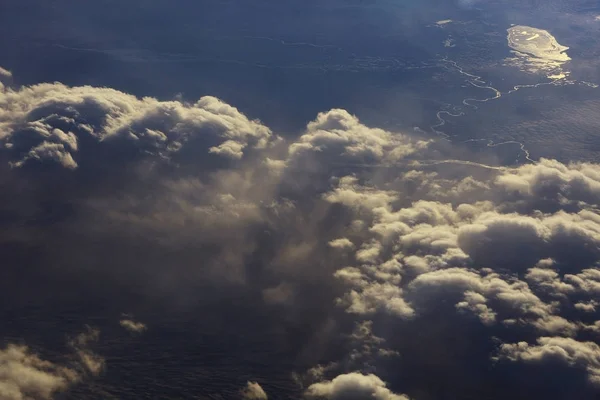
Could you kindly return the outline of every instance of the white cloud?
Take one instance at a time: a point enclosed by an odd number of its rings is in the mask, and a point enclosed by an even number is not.
[[[591,268],[589,269],[583,269],[580,273],[576,274],[565,274],[564,279],[570,283],[574,286],[580,291],[584,293],[596,296],[596,295],[600,294],[600,269],[596,268]]]
[[[395,394],[387,388],[385,383],[380,378],[372,374],[366,375],[354,372],[337,376],[331,380],[313,384],[307,389],[305,394],[309,398],[325,398],[331,400],[360,400],[364,399],[383,400],[409,400],[405,395]]]
[[[575,288],[569,284],[561,281],[558,272],[552,269],[535,267],[527,270],[527,273],[524,278],[533,285],[537,286],[551,296],[563,297],[575,291]]]
[[[45,141],[34,147],[20,160],[12,164],[17,167],[21,167],[29,161],[34,159],[39,161],[52,160],[66,168],[70,169],[74,169],[78,166],[67,149],[66,149],[64,144],[60,143],[52,143]]]
[[[264,149],[275,139],[270,130],[259,122],[250,120],[234,108],[213,97],[204,97],[192,105],[176,101],[162,101],[147,97],[142,99],[113,89],[89,87],[70,87],[56,83],[35,85],[18,89],[0,87],[0,139],[5,147],[28,153],[26,157],[16,160],[15,165],[20,166],[32,160],[52,160],[68,168],[76,168],[78,163],[74,161],[78,148],[77,142],[84,136],[105,142],[120,138],[134,142],[139,149],[164,156],[176,152],[190,140],[201,140],[209,145],[202,150],[229,158],[240,159],[247,148]]]
[[[329,243],[328,243],[330,247],[342,250],[353,249],[354,245],[349,239],[345,238],[341,238],[330,241]]]
[[[57,393],[65,390],[81,378],[76,371],[42,359],[25,346],[9,345],[5,348],[0,350],[0,398],[5,400],[50,399]]]
[[[371,211],[376,210],[382,207],[386,207],[397,198],[396,194],[392,192],[365,188],[359,185],[357,178],[350,176],[345,176],[339,180],[339,184],[335,189],[324,196],[326,200],[332,203],[339,203],[356,209],[360,208]]]
[[[242,398],[246,400],[267,400],[268,396],[260,385],[256,382],[248,381],[246,386],[241,392]]]
[[[70,340],[69,344],[77,356],[84,371],[92,375],[98,375],[104,369],[105,361],[101,356],[92,351],[91,346],[98,341],[100,335],[100,331],[88,326],[86,331],[79,334]]]
[[[12,76],[12,72],[4,68],[0,67],[0,78],[11,78]],[[1,89],[3,87],[1,86],[0,86]]]
[[[460,310],[467,310],[478,316],[481,321],[484,325],[493,325],[496,321],[496,313],[487,306],[487,300],[484,296],[476,292],[468,291],[464,293],[465,300],[456,304],[456,308]]]
[[[218,146],[212,147],[209,150],[210,153],[214,153],[222,155],[235,159],[241,159],[243,155],[243,149],[247,146],[243,143],[240,143],[233,140],[227,140]]]
[[[500,349],[499,358],[505,358],[512,361],[519,361],[527,363],[542,363],[556,361],[560,361],[569,366],[583,368],[587,372],[589,381],[596,385],[600,385],[600,346],[592,342],[580,342],[571,338],[555,337],[542,337],[537,339],[537,344],[531,345],[526,342],[521,342],[513,344],[503,344]]]
[[[368,283],[367,286],[358,290],[350,290],[344,297],[339,300],[340,304],[344,305],[349,313],[362,314],[371,314],[381,310],[404,318],[411,318],[415,313],[412,307],[403,297],[402,289],[395,285],[388,283]]]
[[[360,123],[358,118],[341,109],[334,109],[327,112],[319,114],[315,120],[309,123],[305,134],[289,147],[290,155],[295,158],[307,151],[318,153],[333,157],[334,161],[375,163],[380,162],[395,162],[413,154],[427,147],[428,142],[424,140],[415,140],[401,133],[394,133],[376,128],[370,128]]]
[[[600,169],[597,164],[587,163],[576,163],[564,164],[555,160],[541,159],[537,164],[524,165],[512,170],[506,170],[498,176],[494,183],[508,191],[514,191],[526,196],[534,198],[537,202],[545,200],[551,200],[564,203],[581,201],[591,204],[597,204],[600,199]]]
[[[579,274],[567,274],[562,276],[552,260],[543,258],[554,256],[567,263],[574,248],[588,260],[600,260],[600,255],[596,250],[600,244],[600,220],[594,212],[583,208],[574,212],[560,210],[553,213],[531,212],[530,216],[511,211],[505,212],[502,196],[497,205],[490,201],[467,203],[451,204],[419,200],[407,206],[396,208],[394,204],[402,204],[402,192],[359,185],[357,177],[345,177],[324,197],[327,201],[344,204],[368,225],[371,235],[365,238],[355,254],[359,265],[343,267],[335,275],[352,286],[340,302],[352,313],[370,313],[387,308],[392,298],[395,305],[400,301],[418,314],[420,299],[429,298],[434,287],[439,288],[441,297],[449,290],[466,297],[457,305],[457,309],[475,313],[487,325],[493,324],[497,318],[528,324],[547,334],[575,335],[579,325],[559,315],[558,304],[542,301],[540,295],[566,299],[577,291],[595,293],[596,269],[587,269]],[[562,190],[568,181],[572,187],[582,174],[591,179],[596,173],[593,165],[574,164],[575,173],[559,163],[545,161],[571,178],[564,177],[556,188]],[[526,270],[525,278],[529,284],[513,276],[486,273],[482,275],[472,270],[472,266],[483,266],[516,272]],[[397,287],[389,281],[393,288],[385,286],[384,265],[396,265],[397,275],[387,275],[396,282],[414,279],[403,288]],[[523,166],[509,172],[499,171],[500,176],[527,176],[534,167]],[[558,207],[571,206],[570,201],[559,200],[554,204]],[[530,187],[538,187],[537,179],[531,179]],[[593,187],[593,182],[583,186],[587,188]]]
[[[589,300],[591,301],[583,302],[579,302],[573,305],[578,310],[591,313],[596,311],[598,306],[598,302],[594,300]]]
[[[0,350],[0,398],[4,400],[49,400],[55,398],[56,394],[67,390],[73,385],[80,382],[88,375],[97,376],[104,366],[104,360],[89,348],[99,338],[99,331],[89,328],[87,330],[71,339],[68,343],[74,353],[76,360],[72,365],[66,366],[42,358],[26,346],[11,344]]]
[[[144,332],[147,328],[147,327],[144,323],[135,321],[130,319],[123,319],[119,322],[122,327],[131,332],[138,333]]]

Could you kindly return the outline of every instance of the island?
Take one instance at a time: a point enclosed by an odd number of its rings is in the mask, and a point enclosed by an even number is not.
[[[508,45],[514,50],[544,60],[560,62],[565,62],[572,59],[564,52],[570,48],[560,45],[552,35],[548,31],[527,26],[517,25],[508,29]]]
[[[509,46],[520,61],[520,65],[525,69],[531,72],[545,71],[550,79],[561,79],[567,76],[568,72],[562,71],[561,66],[572,59],[565,53],[569,48],[558,43],[554,36],[545,30],[523,25],[516,25],[507,29],[508,34],[507,38]]]

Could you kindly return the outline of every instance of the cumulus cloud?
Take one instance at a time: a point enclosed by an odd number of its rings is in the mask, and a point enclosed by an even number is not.
[[[80,377],[76,371],[42,359],[25,346],[9,345],[5,348],[0,350],[0,398],[8,400],[39,399],[52,399],[55,393],[66,390],[71,385],[78,381]]]
[[[524,278],[533,285],[534,285],[547,292],[547,294],[551,296],[562,297],[566,296],[570,293],[574,292],[575,288],[569,284],[561,281],[560,277],[557,271],[553,269],[535,267],[528,270]]]
[[[512,170],[507,170],[496,178],[495,183],[500,187],[510,192],[516,192],[526,197],[532,198],[540,204],[546,202],[564,204],[583,202],[591,205],[596,204],[600,198],[600,176],[597,164],[585,163],[576,163],[564,164],[556,160],[542,159],[537,163],[533,165],[525,165]]]
[[[356,175],[339,178],[324,199],[331,203],[344,205],[364,226],[359,239],[353,238],[354,263],[347,263],[333,274],[349,288],[337,301],[350,314],[370,315],[382,312],[406,321],[416,320],[422,315],[431,315],[443,304],[452,303],[457,313],[474,315],[486,329],[496,329],[500,326],[528,337],[533,332],[541,337],[551,336],[575,345],[590,346],[576,338],[582,331],[595,332],[596,324],[586,325],[569,311],[573,308],[586,313],[595,313],[596,305],[593,297],[598,291],[594,286],[598,280],[597,267],[585,268],[600,261],[597,213],[594,208],[599,167],[593,164],[562,164],[554,160],[541,160],[539,164],[496,170],[481,183],[472,177],[467,190],[442,194],[439,187],[447,187],[449,181],[441,176],[443,172],[428,174],[417,194],[424,199],[413,199],[399,189],[405,189],[405,176],[395,181],[375,184]],[[424,177],[418,170],[408,174]]]
[[[562,298],[575,292],[577,287],[592,292],[595,269],[582,271],[583,279],[571,274],[561,276],[559,271],[548,267],[543,258],[554,256],[564,264],[570,261],[568,257],[573,246],[578,246],[589,260],[599,259],[596,252],[599,247],[597,232],[599,226],[594,213],[584,210],[571,213],[560,211],[551,214],[537,213],[525,215],[514,212],[504,212],[488,202],[456,205],[420,200],[407,207],[394,210],[394,204],[402,194],[360,186],[355,178],[344,178],[325,198],[329,201],[343,204],[366,218],[373,236],[356,251],[356,259],[361,265],[341,269],[337,276],[352,283],[353,288],[346,298],[349,311],[373,311],[374,307],[366,307],[364,299],[373,291],[380,298],[385,297],[379,280],[382,276],[373,274],[373,269],[380,271],[389,265],[395,265],[400,275],[414,279],[405,290],[398,287],[394,289],[399,294],[393,298],[418,299],[423,297],[410,292],[421,291],[434,285],[443,287],[446,291],[453,287],[467,298],[456,308],[473,311],[488,323],[493,323],[496,313],[487,302],[500,303],[518,313],[518,317],[533,316],[539,318],[536,323],[540,329],[555,329],[558,321],[563,321],[565,330],[573,332],[573,325],[556,317],[549,322],[555,306],[544,302],[534,292]],[[469,270],[472,266],[487,267],[505,272],[526,270],[525,278],[530,284],[513,277],[508,281],[502,275],[490,273],[481,274]],[[366,269],[365,264],[374,265]]]
[[[386,400],[408,400],[407,396],[394,393],[387,388],[385,383],[377,376],[372,374],[366,375],[354,372],[337,376],[330,381],[326,381],[313,384],[307,390],[305,395],[309,398],[324,398],[334,400],[356,400],[363,399]]]
[[[583,302],[579,302],[573,305],[578,310],[585,312],[595,312],[598,306],[598,302],[594,300],[589,300],[591,301]]]
[[[486,325],[491,325],[495,323],[497,314],[486,305],[487,301],[486,297],[476,292],[468,291],[464,294],[465,300],[456,304],[457,309],[467,310],[478,316],[482,323]]]
[[[597,295],[600,291],[600,269],[596,268],[587,268],[589,269],[584,269],[580,272],[576,274],[565,274],[564,279],[568,282],[574,286],[580,291],[586,294],[593,295]]]
[[[43,160],[53,161],[68,169],[75,169],[77,165],[70,153],[65,148],[64,144],[60,143],[53,143],[45,141],[30,150],[22,159],[12,164],[17,167],[21,167],[30,160],[45,161]]]
[[[196,302],[204,286],[227,297],[215,275],[234,285],[240,303],[259,304],[277,315],[274,332],[300,332],[285,348],[302,347],[303,358],[312,351],[315,368],[309,369],[305,394],[308,398],[406,400],[406,393],[438,394],[427,377],[385,384],[379,369],[396,362],[404,374],[426,367],[436,379],[454,369],[468,370],[468,361],[487,373],[494,346],[501,342],[497,360],[538,365],[551,359],[585,374],[593,384],[600,380],[597,345],[588,338],[597,335],[597,296],[600,292],[600,219],[596,208],[600,201],[600,165],[588,163],[564,163],[548,159],[512,168],[479,168],[477,163],[446,163],[444,151],[453,152],[430,138],[367,126],[346,110],[335,109],[319,114],[297,139],[282,139],[259,121],[252,120],[235,108],[215,98],[206,96],[193,103],[140,98],[113,89],[44,84],[18,88],[0,87],[0,154],[15,167],[7,176],[25,176],[13,193],[26,193],[17,208],[18,228],[32,230],[60,268],[78,270],[77,261],[97,274],[136,288],[152,281],[149,294],[159,288],[187,304]],[[91,350],[100,333],[92,328],[68,342],[79,361],[73,369],[46,363],[26,348],[8,347],[3,353],[13,366],[40,373],[26,385],[11,378],[0,390],[47,398],[87,374],[96,375],[104,369],[104,360]],[[69,210],[58,217],[61,233],[38,214],[58,204]],[[245,398],[268,398],[259,384],[250,381],[242,392]],[[131,332],[144,332],[144,324],[124,316],[119,325]],[[477,391],[468,372],[454,386]],[[50,163],[58,168],[36,169],[38,163]],[[22,182],[45,189],[26,191]],[[109,260],[105,248],[119,248]],[[451,336],[454,345],[437,348]],[[99,256],[107,265],[91,267]],[[418,345],[425,334],[429,342]]]
[[[600,347],[597,343],[591,342],[580,342],[570,338],[554,337],[541,337],[537,339],[537,344],[532,345],[525,342],[521,342],[514,344],[503,344],[500,350],[499,357],[508,359],[512,361],[518,361],[526,363],[549,363],[558,361],[572,367],[578,368],[582,368],[587,372],[589,381],[595,385],[600,385]]]
[[[329,246],[330,246],[337,249],[351,249],[355,246],[354,245],[349,239],[345,238],[338,238],[340,239],[336,239],[329,242]]]
[[[144,323],[135,321],[127,318],[119,321],[120,325],[125,329],[131,332],[135,333],[139,333],[144,332],[147,328],[147,327]]]
[[[452,268],[427,273],[420,275],[409,285],[410,297],[415,299],[415,302],[435,296],[440,299],[453,293],[463,294],[464,300],[456,304],[457,309],[469,310],[479,317],[484,324],[493,324],[499,312],[508,320],[516,318],[522,323],[529,323],[545,333],[559,333],[572,336],[578,329],[577,324],[570,322],[564,318],[554,315],[555,305],[541,300],[525,282],[520,281],[508,282],[496,274],[492,273],[481,275],[475,272],[457,268]],[[494,311],[495,306],[499,311]]]
[[[235,108],[213,97],[204,97],[192,104],[175,101],[161,101],[149,97],[141,99],[113,89],[89,87],[70,87],[56,83],[30,86],[17,89],[3,88],[0,93],[0,139],[5,147],[15,153],[14,166],[22,166],[31,161],[53,161],[72,169],[77,168],[78,151],[94,151],[88,147],[95,142],[108,143],[123,140],[134,143],[137,150],[167,157],[179,151],[189,141],[204,144],[206,153],[213,153],[227,158],[240,159],[248,148],[262,149],[268,146],[274,138],[270,130],[259,122],[249,120]]]
[[[427,146],[427,140],[410,140],[407,136],[375,128],[370,128],[360,123],[358,118],[341,109],[335,109],[328,112],[319,114],[316,119],[308,124],[306,133],[289,147],[292,156],[308,151],[327,154],[340,158],[340,160],[369,162],[392,161],[398,161],[410,155]]]
[[[241,391],[242,398],[248,400],[267,400],[268,396],[260,385],[256,382],[248,381],[246,387],[243,389]]]
[[[73,351],[75,358],[75,363],[59,363],[44,359],[26,346],[22,345],[10,344],[0,350],[0,398],[8,400],[47,399],[53,399],[57,393],[66,391],[72,386],[80,382],[88,375],[97,376],[104,366],[104,360],[92,351],[90,347],[99,337],[99,331],[89,328],[84,332],[80,333],[69,341],[69,345]]]
[[[414,309],[405,300],[402,295],[402,289],[394,285],[386,283],[381,284],[377,283],[370,283],[365,288],[358,290],[353,290],[347,293],[339,302],[347,307],[347,312],[358,314],[372,314],[379,310],[383,310],[392,314],[407,318],[414,316]]]

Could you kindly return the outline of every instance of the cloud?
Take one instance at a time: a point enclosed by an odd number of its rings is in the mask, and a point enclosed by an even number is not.
[[[143,323],[141,322],[137,322],[130,319],[123,319],[119,322],[122,327],[131,332],[135,333],[139,333],[143,332],[147,330],[147,326]]]
[[[580,272],[576,274],[565,274],[564,279],[570,283],[574,286],[580,291],[586,294],[593,295],[597,295],[600,291],[600,270],[597,268],[590,268],[588,269],[584,269]]]
[[[343,250],[347,249],[351,249],[355,246],[354,245],[349,239],[345,238],[338,238],[340,239],[336,239],[329,242],[329,246],[330,246],[337,249]]]
[[[401,276],[414,278],[406,290],[395,288],[397,293],[405,293],[394,297],[412,298],[411,290],[422,290],[431,277],[446,277],[438,283],[446,287],[459,285],[459,292],[472,292],[458,308],[475,310],[490,323],[495,312],[489,309],[488,298],[492,294],[499,301],[512,304],[512,309],[523,314],[534,314],[546,321],[554,307],[541,300],[527,283],[511,278],[514,283],[508,283],[502,275],[488,274],[484,277],[468,269],[474,266],[483,266],[504,271],[527,271],[526,278],[540,294],[564,297],[575,292],[578,285],[593,291],[593,269],[582,273],[590,275],[582,279],[570,274],[564,275],[564,280],[578,283],[564,282],[559,271],[535,265],[546,257],[555,257],[563,268],[574,261],[572,249],[576,247],[584,265],[598,259],[598,224],[596,214],[584,209],[574,213],[561,210],[548,214],[534,212],[530,215],[502,211],[504,204],[495,205],[489,202],[463,203],[456,205],[421,200],[395,210],[394,205],[401,197],[400,193],[361,186],[353,176],[339,179],[339,185],[324,197],[329,201],[345,205],[366,220],[371,235],[355,253],[356,259],[361,265],[341,269],[337,276],[346,280],[351,276],[354,287],[346,299],[354,299],[347,310],[375,310],[364,306],[364,295],[376,291],[380,299],[386,291],[380,290],[381,282],[369,284],[374,268],[381,272],[383,266],[396,264]],[[555,323],[538,325],[550,329]],[[565,322],[565,329],[572,331],[569,324]],[[365,264],[374,265],[368,272]]]
[[[598,305],[597,301],[592,300],[585,302],[579,302],[573,305],[578,310],[585,312],[595,312],[598,306]]]
[[[377,283],[372,283],[359,290],[351,290],[338,302],[346,307],[348,312],[358,314],[372,314],[379,310],[383,310],[389,313],[405,318],[409,318],[413,316],[415,312],[409,303],[406,302],[402,295],[402,289],[394,285],[386,283],[381,284]]]
[[[561,281],[560,277],[557,271],[553,269],[536,267],[528,269],[525,279],[545,292],[550,296],[563,297],[575,291],[575,288],[569,284]]]
[[[82,381],[88,376],[97,376],[104,366],[104,360],[90,349],[91,344],[99,339],[99,331],[89,328],[85,331],[79,334],[70,340],[68,344],[73,351],[75,358],[74,363],[58,363],[43,359],[28,347],[23,345],[8,344],[4,349],[0,349],[0,398],[7,400],[46,399],[53,399],[57,393],[66,391],[72,386]]]
[[[455,306],[459,309],[472,311],[481,319],[484,324],[491,324],[495,322],[497,314],[492,305],[503,310],[506,319],[518,318],[524,323],[531,323],[542,331],[554,333],[561,332],[568,335],[574,334],[577,330],[577,326],[560,317],[553,315],[555,306],[544,302],[534,294],[525,282],[507,282],[498,275],[493,273],[480,275],[476,272],[458,268],[451,268],[422,274],[409,284],[409,295],[417,303],[434,296],[442,298],[454,293],[463,295],[464,299]]]
[[[69,152],[65,148],[64,144],[60,143],[53,143],[45,141],[30,150],[21,160],[14,163],[13,165],[17,167],[21,167],[29,161],[31,160],[44,161],[44,160],[53,161],[68,169],[73,169],[77,168],[77,164]]]
[[[4,69],[5,68],[0,67],[0,77],[5,78],[10,78],[12,77],[12,73],[8,70]]]
[[[449,318],[452,324],[460,324],[457,318],[444,313],[449,302],[458,314],[473,315],[487,329],[490,340],[501,327],[515,335],[565,338],[577,343],[582,330],[594,333],[596,325],[586,325],[571,313],[572,308],[586,312],[595,312],[593,297],[596,293],[597,267],[584,268],[600,261],[597,214],[593,208],[598,166],[591,164],[564,165],[553,160],[542,160],[539,165],[499,170],[480,184],[472,177],[466,194],[455,191],[450,196],[440,195],[439,188],[448,185],[448,181],[437,173],[428,175],[423,187],[429,188],[418,195],[429,200],[407,198],[407,193],[393,189],[399,181],[374,183],[357,174],[336,179],[333,188],[323,196],[326,201],[344,206],[365,226],[358,237],[352,237],[354,260],[346,263],[334,274],[348,289],[337,301],[350,314],[400,317],[404,327],[423,318]],[[556,181],[542,179],[551,169]],[[410,360],[418,363],[421,356],[417,355]],[[516,176],[524,181],[514,186]]]
[[[79,360],[80,364],[83,368],[85,372],[94,376],[100,374],[105,366],[105,362],[104,358],[92,351],[91,346],[98,341],[100,335],[100,331],[88,326],[85,332],[80,333],[69,341],[69,345],[73,349]]]
[[[559,362],[572,367],[585,369],[587,373],[589,381],[595,385],[600,385],[600,346],[592,342],[580,342],[571,338],[553,337],[541,337],[537,339],[537,344],[531,345],[526,342],[521,342],[514,344],[502,344],[499,354],[499,358],[505,358],[512,361],[518,361],[526,363],[544,363]]]
[[[486,303],[488,301],[485,296],[473,291],[468,291],[464,293],[464,300],[456,304],[456,308],[460,310],[467,310],[478,316],[478,317],[484,325],[491,325],[495,323],[496,319],[497,313],[490,309]]]
[[[427,146],[427,140],[412,141],[406,136],[376,128],[369,128],[359,122],[358,118],[341,109],[335,109],[328,112],[320,113],[315,120],[308,124],[306,133],[301,136],[296,142],[290,145],[290,154],[295,155],[308,151],[334,155],[342,160],[367,162],[390,161],[397,161]]]
[[[44,84],[18,88],[0,87],[0,155],[5,166],[6,193],[18,193],[18,198],[3,199],[10,224],[5,237],[24,237],[27,244],[40,249],[40,266],[48,275],[101,277],[85,288],[112,295],[113,290],[183,307],[211,304],[202,311],[222,318],[219,300],[239,306],[266,331],[279,333],[272,350],[297,361],[307,372],[297,371],[307,396],[334,399],[407,399],[402,393],[465,398],[480,393],[477,382],[489,383],[492,398],[501,398],[505,386],[518,391],[522,381],[508,382],[492,368],[494,356],[510,369],[525,363],[535,368],[551,359],[588,377],[592,383],[598,379],[597,345],[597,297],[600,292],[600,217],[600,165],[545,159],[522,166],[481,168],[474,160],[462,163],[450,156],[478,157],[454,146],[404,132],[394,132],[367,125],[345,110],[335,109],[319,114],[297,138],[282,139],[268,128],[215,97],[204,97],[193,103],[140,98],[113,89]],[[50,396],[84,377],[102,374],[106,362],[92,350],[100,332],[91,328],[68,342],[77,361],[72,365],[46,364],[27,348],[9,347],[3,352],[39,375],[35,396]],[[267,398],[259,384],[250,381],[243,391],[245,398]],[[124,316],[119,324],[130,332],[143,332],[147,325]],[[11,375],[7,393],[30,393]]]
[[[294,290],[292,286],[284,282],[283,282],[276,286],[264,289],[262,293],[265,303],[270,304],[286,304],[292,301],[294,294]]]
[[[0,349],[0,398],[7,400],[40,399],[52,399],[55,393],[63,391],[73,384],[79,381],[80,377],[76,371],[42,359],[25,346],[13,345]]]
[[[267,147],[274,139],[271,131],[259,122],[249,120],[236,109],[213,97],[204,97],[192,104],[175,101],[162,101],[147,97],[142,99],[113,89],[89,87],[70,87],[56,83],[52,84],[42,84],[16,89],[1,87],[0,96],[0,140],[5,148],[13,152],[16,159],[13,165],[20,167],[32,161],[53,161],[74,170],[85,158],[77,152],[94,151],[93,144],[127,141],[134,144],[137,151],[168,157],[178,152],[190,141],[205,146],[204,152],[239,160],[249,148],[260,149]]]
[[[307,398],[324,398],[332,400],[356,400],[363,399],[386,400],[408,400],[408,397],[391,392],[380,378],[373,374],[365,375],[354,372],[337,376],[330,381],[326,381],[313,384],[306,391]]]
[[[496,178],[495,184],[507,191],[517,193],[524,199],[534,202],[543,207],[562,205],[585,203],[591,205],[596,204],[600,198],[600,171],[597,164],[573,162],[569,164],[564,164],[556,160],[542,158],[538,163],[531,165],[524,165],[512,170],[507,170]]]
[[[267,400],[268,396],[260,385],[256,382],[248,381],[246,386],[241,392],[242,398],[248,400]]]

